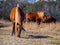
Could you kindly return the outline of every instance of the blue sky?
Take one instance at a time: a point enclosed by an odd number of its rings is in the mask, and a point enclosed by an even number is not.
[[[37,2],[38,1],[40,0],[28,0],[28,2],[33,3]]]
[[[28,0],[29,3],[34,3],[40,0]],[[55,0],[53,0],[53,1],[57,1]],[[44,0],[47,1],[48,1],[48,0]],[[50,0],[51,2],[52,0]]]
[[[30,3],[34,3],[40,0],[25,0],[28,1]],[[5,0],[0,0],[1,1],[7,1]],[[53,0],[53,1],[57,1],[55,0]],[[48,0],[44,0],[47,1],[48,1]],[[50,0],[51,2],[52,0]]]

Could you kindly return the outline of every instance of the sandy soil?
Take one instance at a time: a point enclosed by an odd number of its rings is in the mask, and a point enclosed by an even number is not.
[[[8,21],[0,20],[0,45],[60,45],[60,23],[58,22],[55,23],[57,24],[52,23],[48,24],[44,23],[42,23],[39,25],[38,25],[35,23],[26,23],[28,24],[24,23],[24,29],[27,31],[22,31],[21,36],[21,38],[19,38],[15,36],[11,36],[12,27],[12,23]]]

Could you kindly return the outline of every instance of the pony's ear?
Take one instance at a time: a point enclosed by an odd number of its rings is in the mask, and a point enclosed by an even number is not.
[[[19,7],[19,3],[17,3],[17,7]]]

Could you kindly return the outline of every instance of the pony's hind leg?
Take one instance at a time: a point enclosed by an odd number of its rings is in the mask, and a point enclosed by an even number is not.
[[[12,32],[12,36],[15,35],[15,22],[13,23]]]
[[[15,24],[15,33],[16,37],[18,33],[18,26],[16,22]]]

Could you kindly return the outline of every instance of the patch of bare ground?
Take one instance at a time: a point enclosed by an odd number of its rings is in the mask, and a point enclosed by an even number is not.
[[[56,22],[56,24],[52,23],[48,24],[49,23],[41,23],[40,25],[36,25],[38,24],[36,23],[31,22],[33,23],[24,23],[24,25],[23,25],[25,30],[27,31],[22,31],[21,36],[20,38],[19,38],[15,36],[11,36],[12,27],[12,23],[8,21],[2,20],[0,20],[0,45],[55,45],[59,44],[60,45],[60,23]],[[3,26],[2,27],[2,25],[3,25]]]

